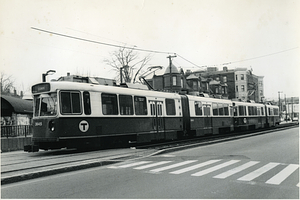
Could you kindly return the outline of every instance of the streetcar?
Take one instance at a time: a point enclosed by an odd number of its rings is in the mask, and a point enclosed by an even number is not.
[[[175,140],[188,137],[195,137],[212,134],[225,134],[230,132],[272,126],[279,123],[279,115],[277,106],[243,102],[234,102],[230,100],[204,97],[182,94],[129,88],[113,86],[99,85],[88,83],[64,82],[44,82],[32,86],[34,114],[33,119],[33,131],[32,144],[24,147],[24,151],[35,152],[41,149],[46,150],[68,148],[84,149],[89,148],[109,148],[124,144],[157,142],[167,140]]]

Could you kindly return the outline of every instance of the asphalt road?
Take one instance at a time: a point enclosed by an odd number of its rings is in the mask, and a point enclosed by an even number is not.
[[[94,168],[73,172],[5,185],[1,187],[1,198],[120,198],[124,199],[143,198],[189,198],[206,199],[213,198],[226,199],[281,198],[289,199],[294,198],[299,199],[299,127],[287,130],[257,136],[180,151],[167,154],[123,162],[113,165]]]

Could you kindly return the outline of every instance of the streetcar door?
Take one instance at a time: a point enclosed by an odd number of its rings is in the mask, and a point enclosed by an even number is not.
[[[207,103],[203,103],[204,120],[204,134],[212,134],[212,129],[213,131],[212,126],[213,126],[212,121],[211,105],[212,104]]]
[[[152,122],[152,126],[153,130],[157,132],[157,133],[162,132],[163,134],[164,130],[164,127],[163,114],[162,115],[163,109],[163,101],[155,101],[149,100],[151,112]],[[157,135],[158,138],[154,138],[156,139],[160,139],[162,137],[163,139],[163,136]]]

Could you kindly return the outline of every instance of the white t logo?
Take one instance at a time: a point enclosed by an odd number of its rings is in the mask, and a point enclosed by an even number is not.
[[[87,132],[89,128],[89,125],[87,121],[84,120],[79,123],[79,128],[81,131],[82,132]]]

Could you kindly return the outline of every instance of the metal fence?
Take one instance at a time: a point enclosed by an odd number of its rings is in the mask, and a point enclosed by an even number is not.
[[[32,134],[32,125],[13,125],[11,126],[1,126],[1,135],[2,139],[4,137],[8,138],[11,137],[23,136],[26,137]]]

